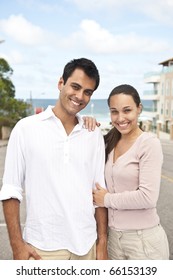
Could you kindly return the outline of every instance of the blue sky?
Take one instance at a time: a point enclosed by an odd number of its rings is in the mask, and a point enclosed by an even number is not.
[[[167,0],[70,0],[1,0],[0,9],[0,40],[5,40],[0,46],[0,57],[6,58],[13,70],[12,80],[15,86],[17,98],[28,99],[32,93],[32,98],[58,98],[57,82],[62,73],[63,68],[66,63],[73,58],[84,57],[92,59],[96,64],[99,70],[101,78],[101,82],[98,90],[94,93],[93,98],[107,98],[113,87],[123,83],[128,83],[136,87],[142,98],[142,93],[146,86],[143,79],[144,74],[151,71],[160,71],[161,67],[158,63],[173,57],[173,0]]]

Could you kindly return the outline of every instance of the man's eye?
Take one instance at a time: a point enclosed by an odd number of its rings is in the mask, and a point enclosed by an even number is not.
[[[88,96],[92,96],[93,92],[91,91],[85,91],[85,95]]]
[[[76,85],[72,85],[72,88],[76,90],[78,90],[80,88]]]

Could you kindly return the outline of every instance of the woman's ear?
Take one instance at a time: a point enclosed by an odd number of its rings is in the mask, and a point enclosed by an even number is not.
[[[141,114],[143,107],[143,106],[140,102],[138,109],[138,114]]]

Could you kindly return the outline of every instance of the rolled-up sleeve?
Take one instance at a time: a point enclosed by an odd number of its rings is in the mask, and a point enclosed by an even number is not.
[[[24,143],[22,139],[22,134],[20,129],[20,125],[17,124],[11,133],[7,148],[3,177],[2,184],[3,182],[2,187],[0,193],[0,200],[4,200],[12,198],[15,198],[21,201],[22,199],[22,195],[24,183],[25,166],[24,155]]]

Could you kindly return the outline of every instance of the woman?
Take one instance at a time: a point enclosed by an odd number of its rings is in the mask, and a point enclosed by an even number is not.
[[[108,208],[109,218],[109,227],[108,248],[109,258],[123,260],[128,259],[145,260],[150,260],[169,259],[169,250],[167,237],[160,223],[156,208],[160,187],[161,172],[163,157],[161,145],[159,140],[154,134],[147,132],[143,132],[138,125],[138,117],[142,110],[142,107],[139,95],[135,88],[126,84],[115,87],[110,94],[108,100],[113,128],[105,137],[106,151],[106,156],[105,177],[108,191],[97,184],[96,188],[93,192],[93,201],[98,206],[104,206]]]

